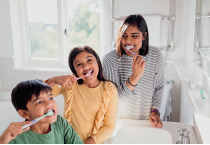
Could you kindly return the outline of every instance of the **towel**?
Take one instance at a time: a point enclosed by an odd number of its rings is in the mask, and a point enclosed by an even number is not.
[[[170,115],[172,112],[172,108],[171,104],[172,98],[172,93],[173,83],[168,83],[170,84],[166,84],[165,83],[164,88],[163,94],[161,107],[159,111],[160,113],[160,119],[164,121],[167,121],[167,116],[171,116]]]
[[[152,15],[148,16],[143,16],[147,24],[149,33],[149,45],[156,46],[156,47],[160,47],[160,32],[161,20],[161,16],[159,15]]]

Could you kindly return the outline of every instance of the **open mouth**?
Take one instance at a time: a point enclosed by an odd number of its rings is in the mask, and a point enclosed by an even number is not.
[[[128,50],[133,50],[135,46],[136,45],[125,45],[125,48]]]
[[[49,112],[53,112],[51,116],[51,114],[48,116],[47,117],[53,116],[55,114],[55,110],[54,109],[50,109],[44,114],[48,114]]]
[[[87,71],[83,73],[84,77],[86,75],[91,76],[93,74],[93,70],[89,70],[91,71]],[[91,75],[88,75],[89,74]]]

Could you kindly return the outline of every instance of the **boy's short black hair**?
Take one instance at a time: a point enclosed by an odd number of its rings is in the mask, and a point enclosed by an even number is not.
[[[20,109],[27,110],[26,105],[32,98],[33,95],[36,95],[37,98],[40,94],[40,92],[47,92],[52,90],[52,89],[49,85],[45,83],[40,80],[26,80],[28,81],[23,81],[18,84],[12,91],[11,96],[11,100],[13,104],[13,105],[17,111]]]

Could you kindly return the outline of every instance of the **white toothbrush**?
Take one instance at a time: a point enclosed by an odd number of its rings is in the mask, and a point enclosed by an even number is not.
[[[47,116],[51,116],[55,113],[51,110],[47,110],[49,111],[44,115],[36,119],[32,120],[30,125],[28,124],[22,126],[23,130],[32,125],[36,123],[43,118]]]
[[[75,80],[78,80],[84,77],[89,76],[92,74],[89,72],[91,71],[87,72],[88,73],[84,76],[76,78]]]
[[[92,75],[91,74],[89,71],[86,75],[81,77],[75,78],[76,81],[84,77]],[[57,86],[60,88],[60,85]]]
[[[130,51],[134,56],[136,54],[134,53],[129,49],[132,49],[130,48],[134,46],[127,46],[125,48]]]

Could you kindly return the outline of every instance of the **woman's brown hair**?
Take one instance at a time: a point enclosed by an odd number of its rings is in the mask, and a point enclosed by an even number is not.
[[[139,51],[139,55],[146,56],[149,50],[149,35],[147,25],[145,19],[139,14],[133,14],[135,15],[130,15],[125,18],[122,23],[118,31],[117,41],[116,42],[116,51],[119,56],[122,57],[122,54],[126,54],[121,45],[121,40],[124,33],[129,25],[137,26],[138,30],[142,32],[143,36],[145,39],[144,41],[143,39],[142,46]],[[145,32],[147,32],[146,36],[145,33]]]

